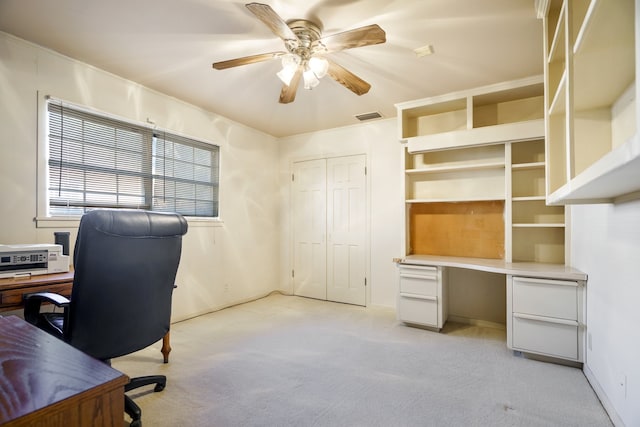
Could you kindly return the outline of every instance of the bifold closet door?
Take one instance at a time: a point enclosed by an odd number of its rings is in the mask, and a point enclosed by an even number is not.
[[[326,290],[326,159],[313,160],[295,163],[293,173],[293,210],[292,214],[294,241],[293,256],[293,271],[294,295],[320,299],[326,299],[327,295]]]
[[[294,294],[314,298],[360,305],[366,305],[366,186],[365,171],[366,159],[364,155],[356,155],[300,162],[294,163],[293,194],[294,271],[293,272]]]
[[[359,155],[327,159],[327,300],[360,305],[365,305],[366,297],[366,269],[365,254],[366,232],[366,200],[365,155]]]

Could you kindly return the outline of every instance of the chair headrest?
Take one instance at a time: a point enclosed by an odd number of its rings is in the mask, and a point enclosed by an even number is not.
[[[149,211],[128,209],[97,209],[89,212],[82,216],[81,221],[81,226],[88,226],[103,233],[112,235],[138,237],[153,236],[160,237],[181,236],[187,233],[188,227],[187,221],[182,215],[174,213],[153,212]]]

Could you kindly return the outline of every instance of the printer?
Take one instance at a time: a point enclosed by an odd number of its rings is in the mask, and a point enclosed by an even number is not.
[[[63,254],[63,249],[62,245],[56,244],[27,244],[5,245],[0,244],[0,278],[28,275],[36,275],[69,272],[69,256]]]

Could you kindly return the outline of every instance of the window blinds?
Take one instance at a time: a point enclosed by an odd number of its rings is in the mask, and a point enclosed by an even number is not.
[[[190,216],[217,217],[218,213],[219,147],[165,132],[154,131],[146,127],[95,114],[54,101],[48,101],[49,147],[49,213],[53,216],[81,215],[89,209],[103,207],[144,209],[176,212]]]
[[[213,151],[210,145],[175,135],[163,132],[156,132],[153,137],[153,203],[154,210],[170,211],[195,216],[218,216],[218,179],[219,173],[218,146]]]

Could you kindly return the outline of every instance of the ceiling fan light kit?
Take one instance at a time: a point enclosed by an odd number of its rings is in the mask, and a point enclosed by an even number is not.
[[[284,54],[281,59],[282,65],[282,69],[276,74],[285,85],[289,86],[293,77],[295,74],[301,62],[301,58],[294,54]]]
[[[369,83],[324,56],[330,53],[353,48],[383,43],[386,41],[386,34],[379,26],[375,24],[324,37],[322,37],[320,26],[310,21],[302,19],[292,20],[285,22],[269,5],[258,3],[250,3],[245,6],[276,35],[284,41],[286,52],[275,52],[255,55],[214,63],[212,68],[220,70],[268,60],[280,57],[283,68],[276,74],[284,84],[280,96],[279,103],[289,103],[293,101],[302,76],[305,89],[313,89],[326,74],[359,96],[366,93],[371,88]]]
[[[326,59],[319,57],[312,57],[307,60],[302,59],[299,55],[291,53],[282,56],[282,69],[276,74],[286,86],[290,86],[291,82],[299,67],[303,67],[303,73],[304,89],[311,89],[315,87],[319,84],[320,79],[324,77],[327,73],[329,64]]]

